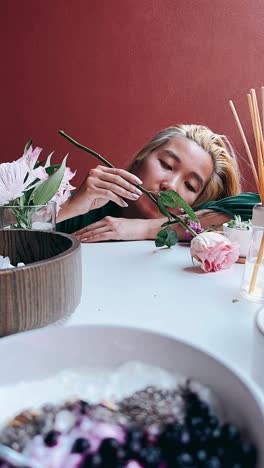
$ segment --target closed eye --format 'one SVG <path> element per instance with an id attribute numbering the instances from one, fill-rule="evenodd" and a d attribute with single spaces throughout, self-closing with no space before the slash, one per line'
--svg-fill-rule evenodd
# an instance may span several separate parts
<path id="1" fill-rule="evenodd" d="M 163 166 L 165 169 L 172 170 L 172 166 L 171 166 L 164 161 L 160 159 L 159 161 L 162 167 Z"/>
<path id="2" fill-rule="evenodd" d="M 185 182 L 185 185 L 189 191 L 196 193 L 196 191 L 194 187 L 188 182 Z"/>

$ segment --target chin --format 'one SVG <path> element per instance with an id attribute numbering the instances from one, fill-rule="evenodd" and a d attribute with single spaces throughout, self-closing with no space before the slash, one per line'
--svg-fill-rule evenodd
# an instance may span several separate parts
<path id="1" fill-rule="evenodd" d="M 160 212 L 158 207 L 148 198 L 147 197 L 143 199 L 143 195 L 140 200 L 137 202 L 137 206 L 136 206 L 138 213 L 138 214 L 141 218 L 148 219 L 153 219 L 162 218 L 163 216 Z"/>

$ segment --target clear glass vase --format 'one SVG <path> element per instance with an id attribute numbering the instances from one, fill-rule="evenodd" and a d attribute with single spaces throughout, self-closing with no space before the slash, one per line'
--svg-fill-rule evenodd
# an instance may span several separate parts
<path id="1" fill-rule="evenodd" d="M 249 300 L 260 303 L 264 303 L 264 205 L 259 204 L 254 207 L 253 211 L 252 226 L 253 224 L 251 241 L 246 259 L 240 292 L 243 297 Z"/>
<path id="2" fill-rule="evenodd" d="M 55 231 L 56 225 L 56 202 L 50 202 L 45 205 L 27 206 L 12 205 L 8 205 L 0 206 L 0 229 L 26 229 Z"/>

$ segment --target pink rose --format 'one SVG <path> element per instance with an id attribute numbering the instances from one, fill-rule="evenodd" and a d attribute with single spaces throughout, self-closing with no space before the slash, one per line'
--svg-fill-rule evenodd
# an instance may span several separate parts
<path id="1" fill-rule="evenodd" d="M 231 241 L 222 234 L 214 232 L 203 232 L 194 237 L 190 245 L 192 257 L 201 262 L 201 268 L 206 272 L 217 271 L 221 269 L 225 269 L 231 267 L 232 264 L 236 262 L 239 256 L 239 243 Z"/>

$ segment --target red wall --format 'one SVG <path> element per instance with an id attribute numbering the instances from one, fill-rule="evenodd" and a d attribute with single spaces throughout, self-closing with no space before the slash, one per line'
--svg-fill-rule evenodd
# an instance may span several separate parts
<path id="1" fill-rule="evenodd" d="M 35 145 L 43 147 L 46 154 L 55 148 L 57 162 L 66 152 L 70 152 L 69 163 L 72 169 L 79 169 L 75 182 L 79 184 L 87 170 L 97 162 L 73 147 L 58 136 L 57 131 L 62 128 L 81 142 L 102 153 L 117 165 L 126 166 L 132 155 L 159 129 L 180 122 L 205 123 L 217 131 L 228 134 L 242 156 L 244 152 L 228 103 L 230 97 L 234 100 L 249 138 L 251 134 L 245 93 L 252 87 L 258 88 L 264 84 L 264 0 L 5 0 L 0 0 L 1 65 L 0 81 L 1 97 L 0 117 L 1 145 L 0 161 L 10 161 L 20 156 L 25 143 L 31 136 Z M 246 189 L 253 189 L 251 173 L 243 170 L 247 181 Z"/>

